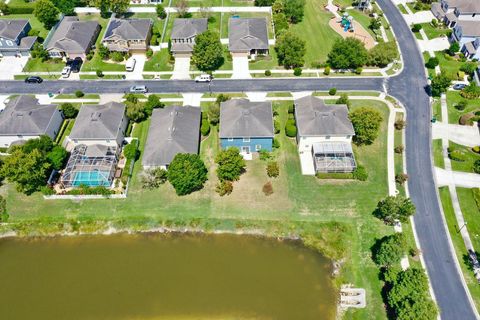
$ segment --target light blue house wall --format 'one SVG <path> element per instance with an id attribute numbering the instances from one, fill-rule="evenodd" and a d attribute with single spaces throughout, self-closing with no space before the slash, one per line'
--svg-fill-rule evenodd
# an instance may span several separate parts
<path id="1" fill-rule="evenodd" d="M 461 52 L 465 53 L 465 44 L 472 42 L 474 42 L 474 46 L 476 50 L 475 54 L 470 53 L 469 59 L 480 59 L 480 37 L 474 36 L 467 36 L 463 34 L 463 30 L 460 26 L 456 26 L 453 30 L 452 36 L 452 40 L 454 41 L 458 41 L 460 48 Z"/>
<path id="2" fill-rule="evenodd" d="M 224 138 L 220 139 L 221 141 L 221 145 L 222 149 L 226 149 L 229 147 L 237 147 L 242 153 L 242 147 L 248 147 L 250 148 L 249 152 L 257 152 L 261 150 L 272 151 L 272 144 L 273 138 L 267 138 L 263 137 L 261 138 L 250 138 L 249 142 L 243 138 Z"/>

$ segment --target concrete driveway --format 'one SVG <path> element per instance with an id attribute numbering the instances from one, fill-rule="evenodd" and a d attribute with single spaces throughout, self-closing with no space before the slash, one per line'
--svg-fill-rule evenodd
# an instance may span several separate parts
<path id="1" fill-rule="evenodd" d="M 136 61 L 134 70 L 131 72 L 126 72 L 126 79 L 131 80 L 143 80 L 143 71 L 146 58 L 145 54 L 132 54 L 132 57 L 129 59 L 135 59 Z"/>
<path id="2" fill-rule="evenodd" d="M 249 72 L 249 67 L 248 54 L 237 54 L 233 53 L 232 56 L 233 70 L 232 79 L 250 79 L 251 77 L 250 73 Z"/>
<path id="3" fill-rule="evenodd" d="M 190 65 L 191 55 L 179 55 L 178 53 L 175 57 L 175 61 L 173 74 L 171 79 L 191 79 L 190 74 Z"/>
<path id="4" fill-rule="evenodd" d="M 430 40 L 418 40 L 420 48 L 421 48 L 422 52 L 431 50 L 432 51 L 442 51 L 449 48 L 450 44 L 447 37 L 440 37 Z"/>
<path id="5" fill-rule="evenodd" d="M 440 122 L 436 122 L 432 127 L 432 133 L 433 139 L 438 139 L 445 138 L 454 142 L 465 146 L 472 147 L 480 145 L 480 139 L 479 128 L 475 125 L 471 126 L 467 126 L 451 124 L 447 124 Z"/>
<path id="6" fill-rule="evenodd" d="M 29 58 L 30 57 L 16 57 L 6 56 L 0 59 L 0 79 L 3 80 L 10 80 L 14 79 L 14 75 L 17 74 L 21 73 Z"/>

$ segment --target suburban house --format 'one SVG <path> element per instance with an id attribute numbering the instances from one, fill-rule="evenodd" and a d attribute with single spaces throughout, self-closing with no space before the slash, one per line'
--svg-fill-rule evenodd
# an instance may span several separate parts
<path id="1" fill-rule="evenodd" d="M 475 21 L 480 22 L 480 2 L 476 0 L 441 0 L 440 2 L 432 3 L 431 10 L 435 17 L 440 21 L 444 22 L 448 27 L 452 28 L 456 26 L 459 21 Z"/>
<path id="2" fill-rule="evenodd" d="M 124 104 L 115 102 L 111 102 L 101 105 L 83 105 L 80 109 L 71 132 L 68 137 L 66 146 L 67 150 L 80 144 L 89 146 L 98 144 L 115 147 L 121 147 L 123 143 L 125 133 L 128 123 L 128 119 L 125 114 L 126 108 Z"/>
<path id="3" fill-rule="evenodd" d="M 232 54 L 246 54 L 254 57 L 256 55 L 268 55 L 269 51 L 269 43 L 267 25 L 267 18 L 229 18 L 229 49 Z"/>
<path id="4" fill-rule="evenodd" d="M 219 135 L 222 149 L 226 149 L 231 147 L 235 147 L 239 149 L 243 157 L 247 160 L 252 160 L 252 152 L 257 152 L 261 150 L 272 151 L 272 146 L 274 135 L 273 115 L 271 102 L 252 102 L 246 99 L 232 99 L 221 103 L 220 114 L 220 131 Z"/>
<path id="5" fill-rule="evenodd" d="M 178 18 L 174 20 L 171 36 L 171 50 L 175 55 L 184 54 L 189 55 L 193 52 L 193 48 L 195 43 L 195 37 L 200 34 L 207 30 L 208 24 L 208 20 L 203 18 L 199 19 L 188 19 Z"/>
<path id="6" fill-rule="evenodd" d="M 61 185 L 66 189 L 83 185 L 91 187 L 101 186 L 108 187 L 112 187 L 114 179 L 128 121 L 125 115 L 125 105 L 121 103 L 110 102 L 102 105 L 83 105 L 81 108 L 71 132 L 68 138 L 66 147 L 70 152 L 70 156 L 66 166 L 62 173 L 61 180 Z"/>
<path id="7" fill-rule="evenodd" d="M 474 74 L 474 78 L 477 85 L 478 86 L 480 86 L 480 68 L 479 66 Z"/>
<path id="8" fill-rule="evenodd" d="M 97 21 L 80 21 L 76 16 L 64 16 L 54 27 L 50 32 L 45 41 L 44 47 L 52 58 L 62 58 L 64 57 L 72 59 L 78 57 L 85 59 L 87 54 L 89 53 L 97 38 L 101 28 Z"/>
<path id="9" fill-rule="evenodd" d="M 28 56 L 37 38 L 36 36 L 28 36 L 28 32 L 31 30 L 31 26 L 28 20 L 20 19 L 0 19 L 0 56 Z"/>
<path id="10" fill-rule="evenodd" d="M 152 27 L 153 23 L 151 19 L 122 19 L 112 18 L 109 22 L 102 40 L 102 44 L 107 47 L 110 51 L 129 52 L 139 52 L 146 51 L 148 47 L 152 32 Z"/>
<path id="11" fill-rule="evenodd" d="M 6 107 L 0 112 L 0 147 L 8 147 L 13 144 L 32 139 L 38 138 L 42 135 L 46 135 L 54 140 L 58 134 L 63 121 L 63 117 L 62 112 L 58 109 L 56 105 L 41 105 L 34 96 L 22 95 L 11 99 L 6 103 Z"/>
<path id="12" fill-rule="evenodd" d="M 201 111 L 199 107 L 183 106 L 173 106 L 162 109 L 155 109 L 152 114 L 150 126 L 142 160 L 142 164 L 145 169 L 158 167 L 166 169 L 175 156 L 180 153 L 198 154 L 199 150 L 200 134 Z"/>
<path id="13" fill-rule="evenodd" d="M 295 100 L 295 116 L 297 128 L 297 141 L 303 175 L 313 175 L 317 173 L 346 173 L 351 172 L 356 168 L 356 164 L 351 144 L 352 136 L 355 134 L 353 126 L 348 116 L 348 109 L 346 105 L 326 105 L 322 99 L 312 96 L 308 96 Z"/>
<path id="14" fill-rule="evenodd" d="M 451 40 L 459 43 L 461 52 L 464 53 L 465 57 L 469 59 L 480 59 L 480 52 L 479 48 L 480 44 L 480 21 L 458 21 L 458 22 L 453 29 Z"/>

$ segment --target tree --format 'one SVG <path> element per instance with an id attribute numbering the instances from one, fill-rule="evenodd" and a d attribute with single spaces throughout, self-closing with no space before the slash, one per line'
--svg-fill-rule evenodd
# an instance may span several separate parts
<path id="1" fill-rule="evenodd" d="M 6 177 L 10 182 L 15 182 L 17 191 L 22 192 L 28 195 L 38 190 L 41 186 L 45 184 L 50 167 L 50 163 L 46 162 L 44 157 L 40 151 L 36 149 L 29 153 L 24 152 L 23 148 L 15 148 L 13 152 L 9 156 L 4 159 L 4 163 L 0 170 L 0 175 Z"/>
<path id="2" fill-rule="evenodd" d="M 22 146 L 21 147 L 25 153 L 29 153 L 36 149 L 40 151 L 43 156 L 44 154 L 44 156 L 53 149 L 54 145 L 53 141 L 50 137 L 46 135 L 43 135 L 38 138 L 34 139 L 30 139 L 26 141 L 24 145 Z"/>
<path id="3" fill-rule="evenodd" d="M 401 258 L 405 255 L 407 246 L 406 242 L 405 237 L 402 233 L 396 233 L 392 235 L 386 236 L 376 241 L 375 245 L 372 247 L 373 259 L 375 263 L 381 266 L 387 266 L 394 265 L 400 263 Z"/>
<path id="4" fill-rule="evenodd" d="M 271 6 L 272 6 L 272 12 L 275 14 L 283 13 L 284 11 L 284 7 L 283 0 L 275 0 Z"/>
<path id="5" fill-rule="evenodd" d="M 473 165 L 473 171 L 478 174 L 480 174 L 480 159 L 479 159 L 475 160 L 475 161 Z"/>
<path id="6" fill-rule="evenodd" d="M 381 23 L 381 18 L 379 17 L 375 18 L 371 18 L 370 22 L 369 27 L 372 31 L 375 31 L 380 29 L 382 24 Z"/>
<path id="7" fill-rule="evenodd" d="M 337 40 L 334 44 L 328 56 L 327 63 L 332 67 L 338 69 L 355 69 L 361 67 L 367 63 L 368 58 L 368 54 L 363 43 L 359 40 L 351 37 L 347 37 L 349 38 Z"/>
<path id="8" fill-rule="evenodd" d="M 428 61 L 425 64 L 426 67 L 430 69 L 434 69 L 435 67 L 439 65 L 439 59 L 436 57 L 430 57 Z"/>
<path id="9" fill-rule="evenodd" d="M 275 35 L 277 36 L 283 31 L 288 29 L 289 27 L 288 19 L 287 18 L 284 13 L 277 13 L 273 14 L 273 20 L 275 28 Z"/>
<path id="10" fill-rule="evenodd" d="M 394 42 L 381 42 L 368 51 L 368 60 L 367 64 L 373 66 L 384 67 L 395 60 L 398 55 L 396 45 Z"/>
<path id="11" fill-rule="evenodd" d="M 129 103 L 126 103 L 127 107 L 126 110 L 126 114 L 129 119 L 135 122 L 141 122 L 147 119 L 148 117 L 148 113 L 145 107 L 145 103 L 141 102 L 133 103 L 128 102 Z"/>
<path id="12" fill-rule="evenodd" d="M 9 6 L 5 3 L 6 2 L 2 0 L 1 2 L 0 0 L 0 13 L 4 15 L 9 15 L 10 11 Z"/>
<path id="13" fill-rule="evenodd" d="M 246 166 L 245 161 L 239 152 L 239 149 L 235 148 L 228 148 L 230 149 L 223 150 L 216 156 L 215 161 L 218 166 L 217 171 L 217 175 L 220 180 L 234 181 L 239 179 L 241 174 L 244 172 Z"/>
<path id="14" fill-rule="evenodd" d="M 473 76 L 475 71 L 476 71 L 477 67 L 477 63 L 475 62 L 467 62 L 463 64 L 462 64 L 460 68 L 460 70 L 471 76 Z"/>
<path id="15" fill-rule="evenodd" d="M 373 214 L 379 219 L 381 219 L 386 223 L 392 226 L 395 222 L 397 220 L 403 223 L 408 221 L 409 217 L 415 214 L 416 209 L 415 206 L 409 198 L 405 198 L 401 196 L 389 196 L 384 199 L 378 202 L 377 206 Z"/>
<path id="16" fill-rule="evenodd" d="M 49 53 L 48 52 L 43 46 L 43 45 L 38 42 L 37 41 L 34 45 L 32 50 L 31 53 L 32 58 L 36 58 L 42 60 L 40 61 L 44 62 L 50 59 Z"/>
<path id="17" fill-rule="evenodd" d="M 78 113 L 78 109 L 75 107 L 70 103 L 63 103 L 62 105 L 61 103 L 60 109 L 62 112 L 65 118 L 70 119 L 72 119 L 76 117 Z"/>
<path id="18" fill-rule="evenodd" d="M 135 142 L 131 142 L 123 148 L 123 153 L 126 159 L 131 161 L 135 161 L 138 157 L 139 155 L 139 151 Z"/>
<path id="19" fill-rule="evenodd" d="M 446 51 L 450 56 L 454 56 L 460 49 L 460 46 L 458 42 L 453 42 L 450 46 Z"/>
<path id="20" fill-rule="evenodd" d="M 431 81 L 431 92 L 432 96 L 439 96 L 443 93 L 446 92 L 447 88 L 451 85 L 451 79 L 446 74 L 442 72 L 440 75 L 435 75 Z"/>
<path id="21" fill-rule="evenodd" d="M 197 68 L 203 71 L 213 71 L 217 69 L 224 63 L 223 52 L 223 47 L 220 41 L 219 33 L 209 30 L 208 30 L 196 36 L 195 43 L 193 50 L 192 59 L 193 63 L 197 66 Z"/>
<path id="22" fill-rule="evenodd" d="M 93 0 L 93 5 L 99 9 L 102 17 L 104 18 L 108 18 L 108 12 L 112 12 L 116 14 L 122 14 L 127 12 L 130 5 L 130 0 Z"/>
<path id="23" fill-rule="evenodd" d="M 290 22 L 295 24 L 301 22 L 303 19 L 304 14 L 305 0 L 283 0 L 284 13 L 290 21 Z"/>
<path id="24" fill-rule="evenodd" d="M 56 8 L 58 8 L 60 12 L 64 14 L 64 15 L 71 16 L 75 14 L 75 7 L 79 4 L 77 0 L 52 0 L 52 1 Z"/>
<path id="25" fill-rule="evenodd" d="M 153 109 L 159 108 L 163 108 L 165 106 L 164 103 L 161 102 L 159 97 L 157 95 L 153 94 L 151 95 L 149 95 L 147 101 L 145 105 L 145 111 L 148 116 L 151 116 Z"/>
<path id="26" fill-rule="evenodd" d="M 216 125 L 219 123 L 220 117 L 220 108 L 219 104 L 213 104 L 209 106 L 207 111 L 209 120 L 211 125 Z"/>
<path id="27" fill-rule="evenodd" d="M 108 48 L 102 44 L 100 44 L 97 50 L 97 52 L 101 59 L 105 59 L 103 60 L 109 59 L 110 55 L 110 52 Z"/>
<path id="28" fill-rule="evenodd" d="M 203 188 L 203 184 L 207 181 L 207 169 L 204 164 L 199 155 L 195 154 L 177 154 L 168 167 L 168 180 L 176 190 L 177 195 L 185 195 L 197 190 Z"/>
<path id="29" fill-rule="evenodd" d="M 383 119 L 380 113 L 376 110 L 371 108 L 365 107 L 361 107 L 351 112 L 349 116 L 354 128 L 355 133 L 354 140 L 356 144 L 360 145 L 365 144 L 367 145 L 372 144 L 378 135 L 379 128 L 381 123 Z"/>
<path id="30" fill-rule="evenodd" d="M 272 6 L 272 4 L 276 1 L 274 0 L 255 0 L 254 3 L 255 6 Z"/>
<path id="31" fill-rule="evenodd" d="M 58 20 L 58 17 L 60 12 L 50 0 L 37 0 L 35 4 L 34 10 L 34 14 L 37 19 L 43 24 L 46 29 L 51 29 L 55 25 Z"/>
<path id="32" fill-rule="evenodd" d="M 460 92 L 461 96 L 467 99 L 475 99 L 479 97 L 480 95 L 480 87 L 478 87 L 474 81 L 471 81 L 469 85 L 467 86 Z"/>
<path id="33" fill-rule="evenodd" d="M 306 52 L 306 42 L 294 33 L 290 31 L 285 31 L 279 35 L 276 41 L 275 50 L 278 56 L 279 64 L 283 65 L 287 69 L 301 67 L 304 65 L 304 56 Z"/>
<path id="34" fill-rule="evenodd" d="M 156 13 L 159 18 L 163 20 L 164 19 L 166 18 L 167 14 L 163 6 L 164 5 L 158 4 L 157 3 L 156 9 Z"/>
<path id="35" fill-rule="evenodd" d="M 336 100 L 336 104 L 343 105 L 347 105 L 348 109 L 349 107 L 350 109 L 351 103 L 349 99 L 347 94 L 346 93 L 342 93 L 338 99 Z"/>
<path id="36" fill-rule="evenodd" d="M 179 17 L 182 18 L 187 18 L 189 15 L 189 10 L 188 1 L 186 0 L 179 0 L 177 4 L 177 12 Z"/>
<path id="37" fill-rule="evenodd" d="M 57 145 L 53 147 L 53 148 L 47 155 L 47 159 L 53 169 L 58 170 L 62 169 L 64 165 L 68 155 L 67 151 L 62 147 L 58 145 Z"/>

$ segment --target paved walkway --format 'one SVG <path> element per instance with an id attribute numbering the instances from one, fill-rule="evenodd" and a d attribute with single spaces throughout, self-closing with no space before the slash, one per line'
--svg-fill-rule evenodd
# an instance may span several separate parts
<path id="1" fill-rule="evenodd" d="M 211 12 L 231 12 L 235 13 L 246 12 L 250 12 L 271 13 L 271 7 L 264 7 L 246 6 L 244 7 L 211 7 L 209 8 Z M 154 6 L 143 7 L 137 6 L 133 6 L 128 9 L 128 12 L 139 13 L 156 13 L 156 7 Z M 78 7 L 74 9 L 76 13 L 100 13 L 100 10 L 94 7 Z M 200 7 L 189 7 L 187 11 L 193 13 L 198 12 L 204 9 Z M 174 13 L 179 10 L 175 7 L 165 7 L 165 11 L 168 13 Z"/>
<path id="2" fill-rule="evenodd" d="M 480 188 L 480 174 L 448 170 L 437 167 L 435 167 L 435 171 L 437 180 L 437 184 L 440 186 L 447 186 L 454 185 L 455 187 L 472 188 Z"/>
<path id="3" fill-rule="evenodd" d="M 4 57 L 0 59 L 0 80 L 12 80 L 14 79 L 14 75 L 22 73 L 22 71 L 28 60 L 28 57 L 22 57 L 4 56 Z"/>
<path id="4" fill-rule="evenodd" d="M 249 71 L 249 62 L 248 55 L 246 55 L 232 54 L 232 60 L 233 70 L 232 79 L 248 79 L 252 78 L 252 77 Z"/>
<path id="5" fill-rule="evenodd" d="M 480 137 L 479 128 L 476 126 L 468 126 L 449 124 L 442 122 L 436 122 L 432 127 L 432 135 L 433 139 L 447 139 L 454 142 L 465 146 L 472 147 L 480 145 Z"/>
<path id="6" fill-rule="evenodd" d="M 129 59 L 135 59 L 136 61 L 134 70 L 131 72 L 127 72 L 125 75 L 127 80 L 143 80 L 143 71 L 146 58 L 145 54 L 133 54 L 131 58 Z"/>
<path id="7" fill-rule="evenodd" d="M 439 37 L 429 40 L 417 40 L 422 51 L 431 51 L 435 52 L 442 51 L 449 48 L 450 44 L 447 37 Z M 422 28 L 423 33 L 421 31 L 423 37 L 424 32 Z M 425 35 L 424 39 L 425 37 L 426 39 L 426 33 Z"/>
<path id="8" fill-rule="evenodd" d="M 183 99 L 183 105 L 185 106 L 190 105 L 188 106 L 193 106 L 200 107 L 203 94 L 204 93 L 182 93 Z"/>
<path id="9" fill-rule="evenodd" d="M 172 79 L 191 79 L 190 74 L 190 65 L 191 57 L 189 56 L 176 56 L 175 59 L 174 69 L 171 80 Z"/>

